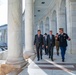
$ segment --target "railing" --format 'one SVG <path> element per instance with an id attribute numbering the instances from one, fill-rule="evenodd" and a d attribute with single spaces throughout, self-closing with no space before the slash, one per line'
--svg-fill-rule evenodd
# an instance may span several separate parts
<path id="1" fill-rule="evenodd" d="M 0 60 L 6 60 L 8 52 L 8 50 L 4 50 L 6 51 L 0 51 Z"/>

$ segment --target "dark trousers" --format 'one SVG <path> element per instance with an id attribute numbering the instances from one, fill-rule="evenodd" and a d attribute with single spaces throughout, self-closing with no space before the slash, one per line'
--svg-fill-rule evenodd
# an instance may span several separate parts
<path id="1" fill-rule="evenodd" d="M 37 55 L 38 61 L 41 57 L 42 60 L 42 46 L 38 46 L 36 47 Z"/>
<path id="2" fill-rule="evenodd" d="M 59 54 L 59 46 L 56 46 L 57 54 L 58 56 Z"/>
<path id="3" fill-rule="evenodd" d="M 51 46 L 49 48 L 49 59 L 51 56 L 52 61 L 53 59 L 53 48 L 55 47 Z"/>
<path id="4" fill-rule="evenodd" d="M 60 47 L 61 51 L 62 60 L 64 60 L 65 59 L 66 47 Z"/>
<path id="5" fill-rule="evenodd" d="M 45 44 L 44 48 L 45 50 L 45 54 L 48 54 L 48 47 L 47 49 Z"/>

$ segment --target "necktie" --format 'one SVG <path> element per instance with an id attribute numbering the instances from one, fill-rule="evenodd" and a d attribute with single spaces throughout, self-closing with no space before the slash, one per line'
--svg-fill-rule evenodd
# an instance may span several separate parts
<path id="1" fill-rule="evenodd" d="M 40 36 L 39 34 L 38 37 Z"/>
<path id="2" fill-rule="evenodd" d="M 50 39 L 52 39 L 52 35 L 50 35 Z"/>

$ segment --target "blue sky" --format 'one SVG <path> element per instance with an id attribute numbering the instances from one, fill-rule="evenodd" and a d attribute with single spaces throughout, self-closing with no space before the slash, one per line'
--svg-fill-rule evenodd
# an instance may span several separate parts
<path id="1" fill-rule="evenodd" d="M 0 0 L 0 25 L 7 24 L 8 20 L 7 22 L 8 14 L 8 2 L 7 1 L 9 0 Z M 25 7 L 25 0 L 23 0 L 23 11 Z"/>

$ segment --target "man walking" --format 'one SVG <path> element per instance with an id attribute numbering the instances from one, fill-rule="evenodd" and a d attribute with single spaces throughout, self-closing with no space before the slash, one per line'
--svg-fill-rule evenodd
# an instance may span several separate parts
<path id="1" fill-rule="evenodd" d="M 59 57 L 59 41 L 57 40 L 58 38 L 58 33 L 56 33 L 55 39 L 55 43 L 57 54 Z"/>
<path id="2" fill-rule="evenodd" d="M 63 28 L 60 28 L 59 31 L 60 34 L 58 36 L 59 45 L 61 50 L 62 62 L 64 62 L 65 58 L 66 49 L 67 45 L 67 40 L 71 40 L 66 33 L 65 34 Z"/>
<path id="3" fill-rule="evenodd" d="M 43 40 L 43 35 L 42 35 L 40 30 L 38 30 L 38 34 L 35 35 L 34 45 L 36 46 L 37 56 L 39 62 L 40 58 L 42 59 L 42 52 Z"/>
<path id="4" fill-rule="evenodd" d="M 55 45 L 55 37 L 52 33 L 52 31 L 50 31 L 48 36 L 47 37 L 47 45 L 49 52 L 49 59 L 50 57 L 53 62 L 53 49 Z"/>
<path id="5" fill-rule="evenodd" d="M 47 33 L 45 33 L 43 39 L 44 47 L 45 51 L 45 55 L 48 55 L 48 48 L 46 48 L 47 44 Z"/>

